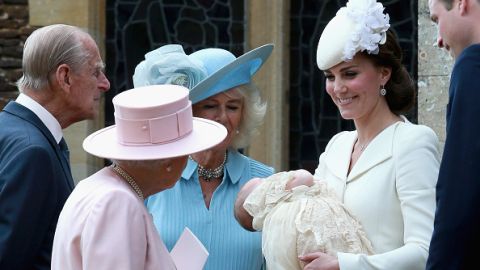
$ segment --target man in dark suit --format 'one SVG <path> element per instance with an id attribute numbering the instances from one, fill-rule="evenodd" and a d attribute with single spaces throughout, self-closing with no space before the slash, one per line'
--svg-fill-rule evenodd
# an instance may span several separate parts
<path id="1" fill-rule="evenodd" d="M 33 32 L 26 41 L 23 54 L 23 76 L 18 82 L 20 94 L 16 101 L 8 103 L 0 114 L 0 269 L 50 269 L 51 252 L 57 220 L 65 201 L 74 187 L 68 159 L 68 152 L 61 130 L 76 122 L 95 117 L 98 113 L 101 94 L 109 89 L 110 85 L 103 72 L 103 63 L 96 44 L 89 34 L 76 27 L 65 25 L 51 25 L 39 29 Z"/>
<path id="2" fill-rule="evenodd" d="M 447 108 L 447 136 L 437 186 L 437 208 L 435 217 L 434 230 L 430 246 L 427 269 L 474 269 L 478 267 L 478 246 L 480 242 L 480 142 L 479 136 L 480 128 L 480 0 L 429 0 L 430 17 L 438 26 L 438 46 L 447 49 L 456 60 L 452 71 L 449 92 L 449 102 Z"/>

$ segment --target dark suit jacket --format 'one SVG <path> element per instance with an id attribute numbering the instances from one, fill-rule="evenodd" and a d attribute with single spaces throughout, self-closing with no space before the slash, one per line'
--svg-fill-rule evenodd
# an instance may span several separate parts
<path id="1" fill-rule="evenodd" d="M 50 269 L 51 253 L 54 235 L 58 217 L 64 203 L 74 187 L 70 168 L 53 136 L 47 128 L 33 112 L 16 102 L 10 102 L 0 114 L 0 269 Z"/>
<path id="2" fill-rule="evenodd" d="M 480 57 L 480 43 L 467 48 L 459 55 L 452 72 L 449 94 L 449 103 L 447 107 L 447 134 L 437 187 L 437 208 L 435 218 L 434 230 L 430 246 L 427 269 L 478 269 L 480 234 L 480 144 Z"/>

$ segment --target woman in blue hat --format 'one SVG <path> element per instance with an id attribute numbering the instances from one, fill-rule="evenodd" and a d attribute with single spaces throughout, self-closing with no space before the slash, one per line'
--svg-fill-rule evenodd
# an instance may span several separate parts
<path id="1" fill-rule="evenodd" d="M 208 270 L 241 269 L 261 269 L 264 262 L 261 249 L 261 234 L 244 230 L 236 221 L 233 214 L 234 203 L 238 192 L 245 182 L 256 177 L 264 178 L 274 173 L 273 168 L 243 155 L 237 150 L 247 146 L 257 127 L 262 124 L 267 105 L 261 100 L 259 90 L 252 84 L 251 79 L 272 52 L 273 45 L 265 45 L 248 52 L 237 58 L 229 51 L 217 48 L 208 48 L 186 55 L 180 45 L 166 45 L 144 55 L 145 59 L 136 67 L 133 79 L 135 87 L 158 84 L 176 84 L 185 86 L 190 89 L 189 97 L 192 102 L 194 116 L 210 119 L 222 124 L 227 128 L 228 134 L 223 142 L 210 150 L 191 155 L 179 181 L 173 188 L 149 197 L 146 201 L 147 208 L 152 215 L 157 229 L 167 247 L 171 249 L 186 226 L 200 239 L 210 253 L 204 269 Z"/>

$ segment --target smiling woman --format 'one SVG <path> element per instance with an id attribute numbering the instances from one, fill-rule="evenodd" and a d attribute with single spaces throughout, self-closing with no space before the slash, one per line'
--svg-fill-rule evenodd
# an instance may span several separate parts
<path id="1" fill-rule="evenodd" d="M 379 89 L 384 89 L 383 87 L 390 77 L 392 69 L 383 67 L 376 68 L 371 61 L 368 61 L 368 58 L 362 54 L 358 54 L 349 62 L 344 62 L 333 67 L 325 72 L 326 82 L 326 90 L 339 109 L 341 114 L 344 119 L 355 119 L 368 118 L 369 114 L 375 113 L 376 110 L 382 113 L 389 110 L 386 100 L 383 95 L 379 95 Z M 395 118 L 391 112 L 390 117 Z"/>
<path id="2" fill-rule="evenodd" d="M 348 2 L 327 25 L 320 38 L 317 49 L 317 64 L 326 76 L 326 90 L 344 118 L 354 120 L 356 131 L 338 133 L 329 142 L 324 153 L 320 155 L 318 167 L 314 177 L 330 185 L 349 211 L 358 218 L 372 244 L 375 255 L 338 252 L 333 256 L 319 251 L 300 257 L 307 264 L 305 269 L 424 269 L 432 231 L 435 208 L 435 186 L 439 168 L 438 139 L 429 127 L 411 124 L 403 115 L 413 104 L 415 93 L 414 83 L 402 63 L 402 51 L 390 27 L 388 14 L 384 14 L 382 4 L 372 0 L 358 0 Z"/>
<path id="3" fill-rule="evenodd" d="M 145 59 L 136 68 L 133 79 L 135 86 L 151 84 L 181 84 L 190 88 L 190 98 L 193 104 L 193 112 L 194 116 L 207 118 L 225 126 L 228 132 L 226 139 L 214 148 L 191 155 L 179 181 L 172 189 L 154 195 L 145 202 L 152 215 L 158 230 L 168 248 L 172 248 L 185 226 L 189 227 L 206 247 L 210 254 L 204 269 L 208 270 L 239 269 L 262 269 L 263 260 L 261 248 L 261 233 L 251 233 L 239 227 L 233 215 L 234 200 L 241 186 L 253 177 L 267 177 L 273 173 L 273 168 L 240 154 L 239 149 L 248 146 L 251 137 L 262 122 L 267 107 L 260 97 L 260 92 L 251 81 L 252 77 L 260 68 L 272 52 L 273 46 L 269 44 L 255 49 L 237 58 L 231 52 L 217 48 L 206 48 L 186 56 L 181 45 L 166 45 L 146 54 Z"/>
<path id="4" fill-rule="evenodd" d="M 201 101 L 193 105 L 193 112 L 196 116 L 213 120 L 221 124 L 227 128 L 228 134 L 226 139 L 218 147 L 228 148 L 232 143 L 238 133 L 242 118 L 244 107 L 244 95 L 238 87 L 233 89 L 229 90 L 213 96 L 210 98 Z"/>

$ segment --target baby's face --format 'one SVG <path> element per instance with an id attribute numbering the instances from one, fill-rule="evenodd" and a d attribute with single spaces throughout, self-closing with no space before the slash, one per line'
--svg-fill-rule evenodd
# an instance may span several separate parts
<path id="1" fill-rule="evenodd" d="M 308 181 L 306 182 L 313 181 L 313 177 L 311 173 L 303 169 L 300 169 L 295 171 L 295 177 L 299 179 L 297 180 L 304 181 Z"/>
<path id="2" fill-rule="evenodd" d="M 313 185 L 313 176 L 307 171 L 303 169 L 298 169 L 300 170 L 291 171 L 290 173 L 294 172 L 293 173 L 293 178 L 291 173 L 290 175 L 290 179 L 286 184 L 285 188 L 286 190 L 290 190 L 295 187 L 299 186 L 304 185 L 309 187 Z"/>

